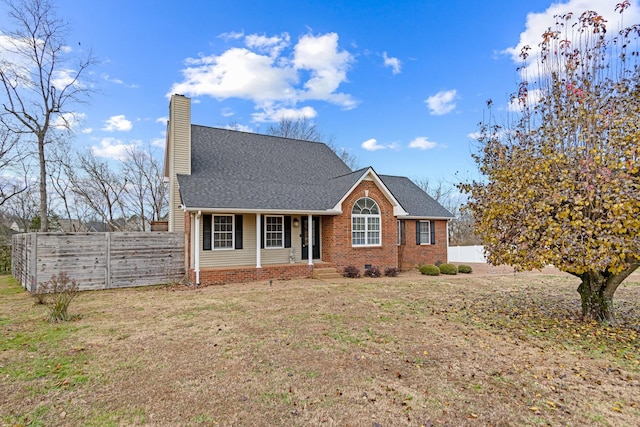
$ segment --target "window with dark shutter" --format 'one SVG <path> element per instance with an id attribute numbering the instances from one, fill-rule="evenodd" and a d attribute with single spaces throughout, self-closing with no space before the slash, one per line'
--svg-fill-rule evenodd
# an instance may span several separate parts
<path id="1" fill-rule="evenodd" d="M 432 239 L 431 232 L 431 221 L 416 221 L 416 245 L 425 244 L 430 244 Z"/>
<path id="2" fill-rule="evenodd" d="M 212 250 L 212 215 L 206 215 L 206 214 L 202 216 L 203 230 L 203 250 Z"/>
<path id="3" fill-rule="evenodd" d="M 431 220 L 433 221 L 430 221 L 430 232 L 431 236 L 430 237 L 430 242 L 431 244 L 435 244 L 435 221 Z"/>
<path id="4" fill-rule="evenodd" d="M 284 247 L 286 248 L 290 248 L 291 246 L 291 216 L 285 216 L 284 219 Z"/>
<path id="5" fill-rule="evenodd" d="M 235 215 L 235 249 L 243 249 L 243 216 L 241 215 Z"/>

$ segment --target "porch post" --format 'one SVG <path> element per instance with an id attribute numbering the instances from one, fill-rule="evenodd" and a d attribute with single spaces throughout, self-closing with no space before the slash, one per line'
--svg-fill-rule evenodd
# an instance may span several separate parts
<path id="1" fill-rule="evenodd" d="M 262 215 L 258 213 L 257 215 L 256 213 L 256 268 L 261 268 L 261 233 L 262 235 L 261 226 L 262 222 L 261 219 Z"/>
<path id="2" fill-rule="evenodd" d="M 311 266 L 313 265 L 313 243 L 314 245 L 313 236 L 313 230 L 312 215 L 308 215 L 308 222 L 307 220 L 308 228 L 307 232 L 308 240 L 308 265 Z"/>
<path id="3" fill-rule="evenodd" d="M 195 237 L 194 242 L 194 256 L 195 254 L 194 262 L 194 266 L 196 278 L 196 286 L 199 286 L 200 282 L 200 240 L 199 233 L 200 225 L 201 211 L 198 211 L 195 215 L 195 228 L 194 233 Z"/>

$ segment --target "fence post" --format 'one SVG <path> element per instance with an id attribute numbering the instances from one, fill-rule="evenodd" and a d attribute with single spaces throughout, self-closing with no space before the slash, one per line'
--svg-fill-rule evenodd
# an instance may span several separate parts
<path id="1" fill-rule="evenodd" d="M 110 232 L 106 232 L 106 257 L 105 270 L 106 274 L 105 281 L 105 289 L 109 289 L 111 285 L 110 283 L 111 263 L 111 234 Z"/>
<path id="2" fill-rule="evenodd" d="M 37 291 L 38 283 L 37 261 L 38 243 L 38 232 L 33 232 L 32 235 L 32 257 L 31 264 L 29 269 L 31 274 L 30 279 L 30 287 L 29 291 L 33 293 L 33 292 Z"/>

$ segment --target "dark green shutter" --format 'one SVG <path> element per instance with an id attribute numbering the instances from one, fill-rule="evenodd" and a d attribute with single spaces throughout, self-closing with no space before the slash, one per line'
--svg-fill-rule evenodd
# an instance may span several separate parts
<path id="1" fill-rule="evenodd" d="M 243 215 L 235 215 L 235 249 L 243 249 Z"/>
<path id="2" fill-rule="evenodd" d="M 285 216 L 284 219 L 284 247 L 286 248 L 290 248 L 291 246 L 291 216 Z"/>
<path id="3" fill-rule="evenodd" d="M 202 215 L 203 229 L 203 250 L 212 250 L 212 215 Z"/>
<path id="4" fill-rule="evenodd" d="M 430 223 L 430 224 L 431 244 L 435 244 L 435 221 L 431 220 Z"/>
<path id="5" fill-rule="evenodd" d="M 265 247 L 264 241 L 265 231 L 265 216 L 263 215 L 261 215 L 261 224 L 260 243 L 260 247 L 263 248 Z"/>
<path id="6" fill-rule="evenodd" d="M 415 222 L 416 226 L 416 245 L 420 245 L 421 244 L 420 237 L 420 221 L 417 221 Z"/>

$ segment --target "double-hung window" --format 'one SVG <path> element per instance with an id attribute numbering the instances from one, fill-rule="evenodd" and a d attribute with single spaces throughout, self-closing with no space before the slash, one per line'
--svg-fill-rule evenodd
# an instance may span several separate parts
<path id="1" fill-rule="evenodd" d="M 431 221 L 417 221 L 417 243 L 422 245 L 431 244 Z"/>
<path id="2" fill-rule="evenodd" d="M 234 215 L 213 215 L 213 226 L 212 235 L 213 249 L 234 249 Z"/>
<path id="3" fill-rule="evenodd" d="M 284 248 L 284 216 L 265 216 L 265 228 L 264 232 L 265 240 L 265 248 Z"/>
<path id="4" fill-rule="evenodd" d="M 230 250 L 243 248 L 243 215 L 226 215 L 204 214 L 202 217 L 202 250 Z"/>
<path id="5" fill-rule="evenodd" d="M 352 210 L 352 246 L 381 246 L 381 219 L 379 207 L 373 199 L 366 197 L 357 200 Z"/>

